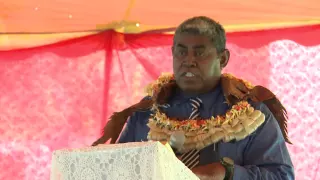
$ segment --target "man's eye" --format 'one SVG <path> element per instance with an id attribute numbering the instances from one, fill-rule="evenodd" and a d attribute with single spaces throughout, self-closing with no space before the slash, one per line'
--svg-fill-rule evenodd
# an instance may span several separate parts
<path id="1" fill-rule="evenodd" d="M 183 56 L 187 55 L 187 52 L 185 51 L 177 51 L 176 54 L 178 56 Z"/>
<path id="2" fill-rule="evenodd" d="M 198 56 L 196 57 L 200 56 L 204 56 L 204 53 L 202 52 L 195 52 L 195 56 Z"/>

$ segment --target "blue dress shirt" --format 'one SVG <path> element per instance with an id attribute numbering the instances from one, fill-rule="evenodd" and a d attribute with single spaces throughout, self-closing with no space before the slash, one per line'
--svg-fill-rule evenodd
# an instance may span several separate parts
<path id="1" fill-rule="evenodd" d="M 208 164 L 213 162 L 217 162 L 219 158 L 226 157 L 233 159 L 235 163 L 234 176 L 233 180 L 256 180 L 260 179 L 271 180 L 294 180 L 294 172 L 292 163 L 282 134 L 279 125 L 267 106 L 261 103 L 257 104 L 251 104 L 256 109 L 264 113 L 266 118 L 264 124 L 260 127 L 252 134 L 243 140 L 236 142 L 227 142 L 229 143 L 220 142 L 217 146 L 213 144 L 200 151 L 200 165 Z M 128 121 L 126 126 L 119 139 L 119 143 L 147 141 L 147 135 L 149 131 L 149 127 L 147 125 L 151 111 L 139 111 L 134 113 Z M 209 93 L 197 96 L 203 103 L 200 109 L 200 117 L 205 118 L 209 118 L 212 116 L 223 115 L 232 107 L 229 107 L 224 98 L 221 86 L 219 85 L 215 90 Z M 166 116 L 184 119 L 188 118 L 192 110 L 189 99 L 194 97 L 177 92 L 169 103 L 170 107 L 161 109 L 168 115 Z M 218 148 L 218 153 L 213 149 Z"/>

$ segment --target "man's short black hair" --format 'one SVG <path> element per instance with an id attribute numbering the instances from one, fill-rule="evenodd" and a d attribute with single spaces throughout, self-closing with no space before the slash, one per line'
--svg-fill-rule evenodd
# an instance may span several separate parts
<path id="1" fill-rule="evenodd" d="M 203 35 L 208 37 L 212 42 L 218 53 L 222 52 L 225 50 L 226 46 L 226 36 L 225 31 L 221 24 L 220 24 L 212 19 L 204 16 L 199 16 L 188 19 L 178 26 L 175 32 L 174 40 L 174 44 L 175 42 L 176 35 L 184 33 L 196 35 Z"/>

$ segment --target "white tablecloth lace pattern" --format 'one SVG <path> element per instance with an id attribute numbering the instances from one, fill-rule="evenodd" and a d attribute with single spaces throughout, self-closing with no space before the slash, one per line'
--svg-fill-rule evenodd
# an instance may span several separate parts
<path id="1" fill-rule="evenodd" d="M 75 149 L 64 149 L 53 152 L 51 172 L 50 180 L 198 180 L 198 178 L 181 162 L 175 157 L 175 155 L 162 144 L 158 142 L 141 142 L 137 143 L 131 143 L 107 145 L 102 145 L 95 147 L 90 147 Z"/>

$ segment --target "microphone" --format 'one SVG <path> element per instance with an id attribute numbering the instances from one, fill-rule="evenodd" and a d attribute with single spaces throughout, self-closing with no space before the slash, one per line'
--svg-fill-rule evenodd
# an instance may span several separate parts
<path id="1" fill-rule="evenodd" d="M 173 132 L 170 137 L 169 144 L 171 147 L 175 154 L 181 150 L 182 149 L 185 142 L 185 135 L 183 131 L 175 131 L 177 132 Z"/>

